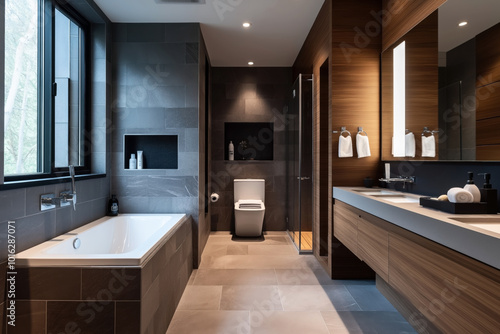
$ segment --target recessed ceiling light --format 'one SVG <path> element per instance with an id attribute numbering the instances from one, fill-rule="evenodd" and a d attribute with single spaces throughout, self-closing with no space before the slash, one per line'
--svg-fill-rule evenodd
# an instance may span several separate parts
<path id="1" fill-rule="evenodd" d="M 462 21 L 464 22 L 461 22 L 457 25 L 461 27 L 468 25 L 467 24 L 469 23 L 466 21 Z"/>
<path id="2" fill-rule="evenodd" d="M 253 61 L 249 61 L 248 64 L 249 65 L 251 66 L 255 64 L 254 63 Z"/>
<path id="3" fill-rule="evenodd" d="M 247 22 L 245 22 L 242 24 L 244 28 L 249 28 L 251 25 L 251 23 Z"/>

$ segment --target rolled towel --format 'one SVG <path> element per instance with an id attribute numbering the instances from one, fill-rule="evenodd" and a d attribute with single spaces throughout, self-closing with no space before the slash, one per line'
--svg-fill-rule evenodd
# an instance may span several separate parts
<path id="1" fill-rule="evenodd" d="M 356 146 L 358 158 L 362 158 L 371 156 L 371 154 L 369 144 L 368 136 L 364 136 L 359 133 L 356 136 Z"/>
<path id="2" fill-rule="evenodd" d="M 455 203 L 472 203 L 474 199 L 473 195 L 470 192 L 459 187 L 454 187 L 450 189 L 449 189 L 447 193 L 448 199 L 450 202 Z"/>
<path id="3" fill-rule="evenodd" d="M 426 136 L 422 136 L 422 157 L 435 157 L 436 151 L 435 146 L 435 139 L 434 135 L 431 135 L 427 137 Z"/>
<path id="4" fill-rule="evenodd" d="M 339 141 L 338 154 L 339 158 L 350 157 L 354 156 L 353 155 L 352 140 L 350 135 L 349 135 L 345 137 L 341 135 L 340 134 Z"/>
<path id="5" fill-rule="evenodd" d="M 411 132 L 410 132 L 405 135 L 405 156 L 408 157 L 415 157 L 415 153 L 416 149 L 415 148 L 416 146 L 415 141 L 415 137 L 413 133 Z"/>

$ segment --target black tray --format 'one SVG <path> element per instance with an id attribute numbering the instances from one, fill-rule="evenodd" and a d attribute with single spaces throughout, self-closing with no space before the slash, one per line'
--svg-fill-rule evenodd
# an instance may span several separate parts
<path id="1" fill-rule="evenodd" d="M 454 203 L 447 201 L 440 201 L 433 199 L 430 197 L 420 197 L 420 206 L 431 208 L 450 213 L 459 214 L 487 214 L 487 202 L 471 203 Z"/>

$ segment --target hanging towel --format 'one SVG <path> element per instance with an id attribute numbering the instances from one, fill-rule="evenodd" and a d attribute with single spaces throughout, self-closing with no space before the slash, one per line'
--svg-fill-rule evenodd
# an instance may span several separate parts
<path id="1" fill-rule="evenodd" d="M 345 137 L 341 135 L 340 134 L 339 141 L 339 145 L 338 152 L 339 158 L 350 157 L 354 156 L 353 155 L 352 140 L 350 135 L 349 135 Z"/>
<path id="2" fill-rule="evenodd" d="M 454 188 L 449 189 L 447 193 L 448 199 L 450 202 L 455 203 L 472 203 L 474 199 L 473 195 L 468 191 L 462 188 L 458 187 L 454 187 Z"/>
<path id="3" fill-rule="evenodd" d="M 415 148 L 416 146 L 414 133 L 410 132 L 405 135 L 405 156 L 408 157 L 415 157 L 415 152 L 416 150 Z"/>
<path id="4" fill-rule="evenodd" d="M 364 136 L 359 133 L 356 136 L 356 147 L 358 158 L 362 158 L 371 156 L 371 154 L 369 144 L 368 136 Z"/>
<path id="5" fill-rule="evenodd" d="M 426 136 L 422 136 L 422 157 L 435 157 L 435 150 L 436 152 L 435 145 L 435 139 L 434 135 L 431 135 L 427 137 Z"/>

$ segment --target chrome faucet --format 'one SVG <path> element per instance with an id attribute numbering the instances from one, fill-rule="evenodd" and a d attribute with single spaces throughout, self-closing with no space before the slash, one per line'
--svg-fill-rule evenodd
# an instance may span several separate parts
<path id="1" fill-rule="evenodd" d="M 75 182 L 75 172 L 74 165 L 69 165 L 68 167 L 70 176 L 71 178 L 71 192 L 69 195 L 65 196 L 65 200 L 68 201 L 72 201 L 74 211 L 76 211 L 76 207 L 77 197 Z"/>
<path id="2" fill-rule="evenodd" d="M 40 208 L 42 212 L 46 210 L 55 208 L 57 206 L 64 206 L 69 205 L 69 202 L 72 202 L 74 211 L 75 210 L 76 212 L 76 208 L 77 196 L 75 182 L 75 173 L 74 166 L 70 165 L 68 168 L 71 179 L 71 190 L 61 191 L 59 197 L 57 197 L 53 194 L 45 194 L 41 195 L 40 200 Z"/>
<path id="3" fill-rule="evenodd" d="M 398 176 L 400 177 L 390 178 L 380 178 L 379 181 L 382 181 L 387 183 L 396 182 L 403 182 L 403 189 L 407 188 L 406 187 L 406 183 L 408 183 L 412 184 L 416 182 L 416 177 L 414 176 Z"/>

